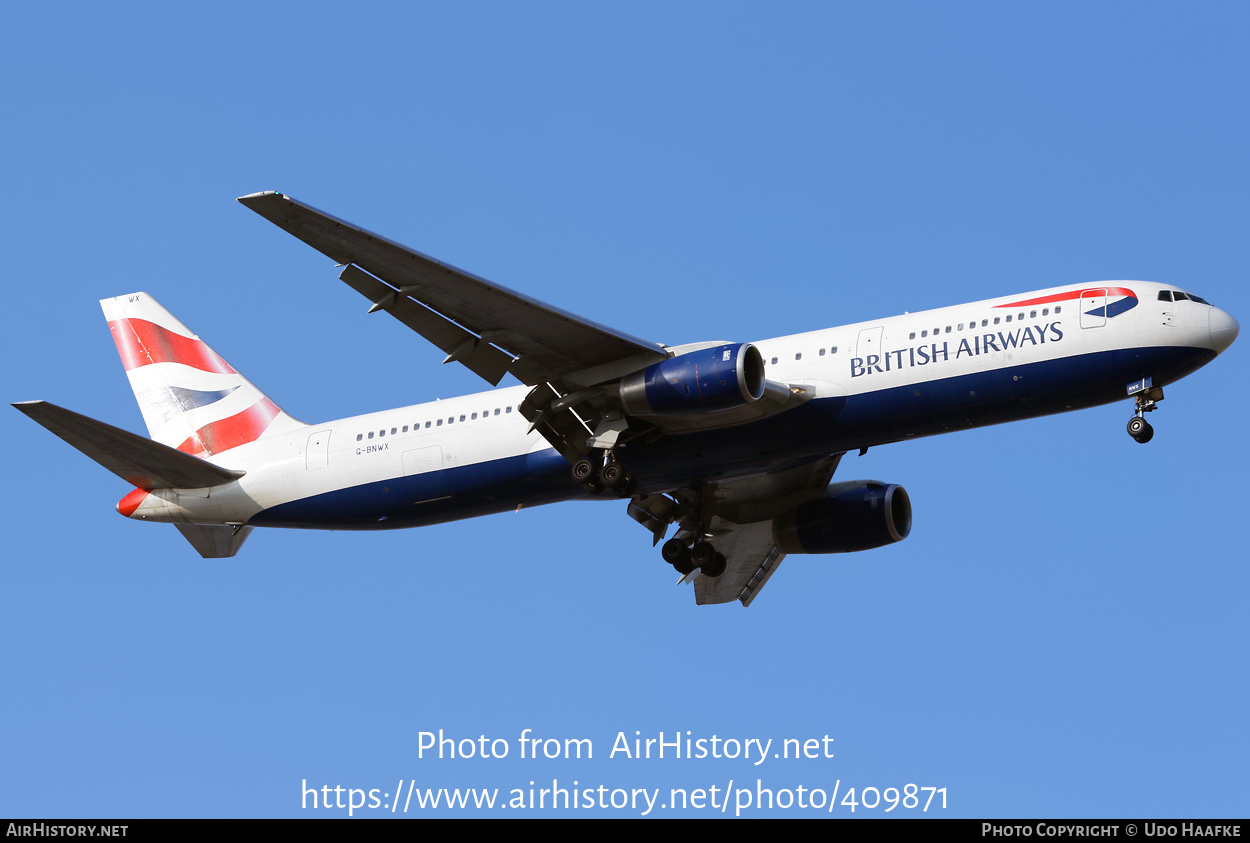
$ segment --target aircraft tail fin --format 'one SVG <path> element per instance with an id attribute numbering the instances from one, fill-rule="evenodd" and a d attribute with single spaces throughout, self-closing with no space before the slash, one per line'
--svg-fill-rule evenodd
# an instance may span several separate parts
<path id="1" fill-rule="evenodd" d="M 107 469 L 139 489 L 198 488 L 217 486 L 243 476 L 244 472 L 224 468 L 160 443 L 44 401 L 18 402 L 14 407 Z"/>
<path id="2" fill-rule="evenodd" d="M 268 435 L 306 426 L 283 411 L 147 293 L 139 292 L 100 301 L 115 343 L 152 440 L 196 457 L 210 457 Z"/>

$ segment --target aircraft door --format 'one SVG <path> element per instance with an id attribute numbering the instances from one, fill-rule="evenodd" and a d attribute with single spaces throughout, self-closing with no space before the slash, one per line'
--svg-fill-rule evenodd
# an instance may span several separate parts
<path id="1" fill-rule="evenodd" d="M 307 441 L 306 452 L 306 467 L 308 471 L 318 470 L 324 468 L 328 465 L 328 449 L 331 430 L 326 430 L 311 433 Z"/>
<path id="2" fill-rule="evenodd" d="M 1097 328 L 1102 327 L 1106 324 L 1107 302 L 1107 288 L 1096 288 L 1082 291 L 1080 299 L 1080 324 L 1082 328 Z"/>
<path id="3" fill-rule="evenodd" d="M 855 356 L 866 360 L 869 354 L 875 355 L 880 359 L 883 328 L 879 326 L 861 330 L 858 337 Z"/>
<path id="4" fill-rule="evenodd" d="M 402 464 L 404 476 L 413 480 L 406 482 L 408 490 L 414 497 L 414 504 L 441 499 L 448 494 L 447 478 L 443 470 L 443 455 L 441 446 L 434 445 L 403 451 L 402 456 Z"/>

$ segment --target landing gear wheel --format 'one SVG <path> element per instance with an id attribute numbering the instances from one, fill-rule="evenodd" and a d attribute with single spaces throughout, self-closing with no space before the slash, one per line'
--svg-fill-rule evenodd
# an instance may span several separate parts
<path id="1" fill-rule="evenodd" d="M 1144 444 L 1148 442 L 1153 438 L 1154 432 L 1153 428 L 1143 417 L 1135 416 L 1128 422 L 1127 431 L 1132 438 L 1139 443 Z"/>
<path id="2" fill-rule="evenodd" d="M 706 570 L 709 566 L 714 564 L 717 553 L 714 547 L 709 542 L 701 541 L 695 544 L 691 552 L 691 560 L 695 566 Z"/>
<path id="3" fill-rule="evenodd" d="M 714 578 L 718 577 L 725 572 L 727 563 L 725 556 L 718 552 L 714 554 L 714 560 L 702 567 L 702 575 Z"/>
<path id="4" fill-rule="evenodd" d="M 593 481 L 597 472 L 595 464 L 591 460 L 583 458 L 574 463 L 571 473 L 572 477 L 575 482 L 584 484 Z"/>
<path id="5" fill-rule="evenodd" d="M 625 473 L 621 481 L 617 483 L 614 489 L 616 493 L 623 497 L 632 497 L 637 488 L 637 480 L 631 473 Z"/>
<path id="6" fill-rule="evenodd" d="M 603 486 L 599 483 L 595 481 L 589 481 L 582 484 L 585 491 L 590 494 L 595 495 L 600 495 L 603 491 Z"/>
<path id="7" fill-rule="evenodd" d="M 600 479 L 605 487 L 615 487 L 625 478 L 625 472 L 618 462 L 610 461 L 600 470 Z"/>
<path id="8" fill-rule="evenodd" d="M 683 576 L 690 573 L 695 567 L 691 561 L 689 548 L 680 540 L 675 538 L 667 541 L 662 547 L 661 553 L 664 560 L 671 565 Z"/>

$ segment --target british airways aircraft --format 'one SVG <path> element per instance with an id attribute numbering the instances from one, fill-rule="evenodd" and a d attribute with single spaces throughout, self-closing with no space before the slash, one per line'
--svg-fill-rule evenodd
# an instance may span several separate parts
<path id="1" fill-rule="evenodd" d="M 1229 314 L 1172 285 L 1114 280 L 1063 287 L 749 343 L 710 341 L 669 347 L 599 325 L 435 260 L 275 192 L 262 192 L 238 201 L 343 266 L 340 278 L 370 301 L 369 313 L 386 311 L 493 386 L 509 373 L 524 385 L 312 425 L 288 415 L 145 292 L 104 299 L 102 307 L 151 438 L 146 438 L 42 401 L 15 404 L 18 409 L 135 487 L 116 506 L 129 519 L 173 523 L 203 557 L 233 557 L 254 526 L 349 530 L 413 527 L 577 498 L 620 498 L 657 544 L 678 527 L 662 546 L 662 558 L 693 584 L 696 603 L 752 602 L 788 553 L 835 553 L 871 549 L 908 537 L 912 505 L 902 486 L 871 480 L 830 482 L 844 453 L 872 446 L 1131 399 L 1136 406 L 1127 431 L 1140 444 L 1154 436 L 1144 414 L 1155 410 L 1166 386 L 1211 361 L 1237 338 L 1239 325 Z"/>

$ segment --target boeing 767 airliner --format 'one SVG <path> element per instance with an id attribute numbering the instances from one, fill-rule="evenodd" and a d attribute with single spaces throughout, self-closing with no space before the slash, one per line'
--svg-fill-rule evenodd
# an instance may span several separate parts
<path id="1" fill-rule="evenodd" d="M 342 265 L 341 279 L 371 302 L 368 312 L 386 311 L 495 387 L 507 373 L 524 385 L 312 425 L 287 414 L 145 292 L 100 302 L 149 432 L 149 439 L 39 400 L 15 407 L 135 487 L 116 506 L 127 518 L 173 523 L 203 557 L 233 557 L 254 526 L 352 530 L 412 527 L 589 496 L 626 499 L 628 514 L 661 541 L 663 558 L 693 584 L 697 603 L 752 602 L 787 553 L 833 553 L 870 549 L 908 537 L 912 503 L 902 486 L 870 480 L 830 483 L 843 454 L 870 446 L 1131 399 L 1136 407 L 1127 432 L 1143 444 L 1154 435 L 1145 417 L 1163 397 L 1163 387 L 1213 360 L 1237 338 L 1239 325 L 1230 315 L 1178 286 L 1129 280 L 1078 284 L 750 343 L 711 341 L 669 347 L 602 326 L 460 270 L 272 191 L 243 196 L 238 201 Z"/>

